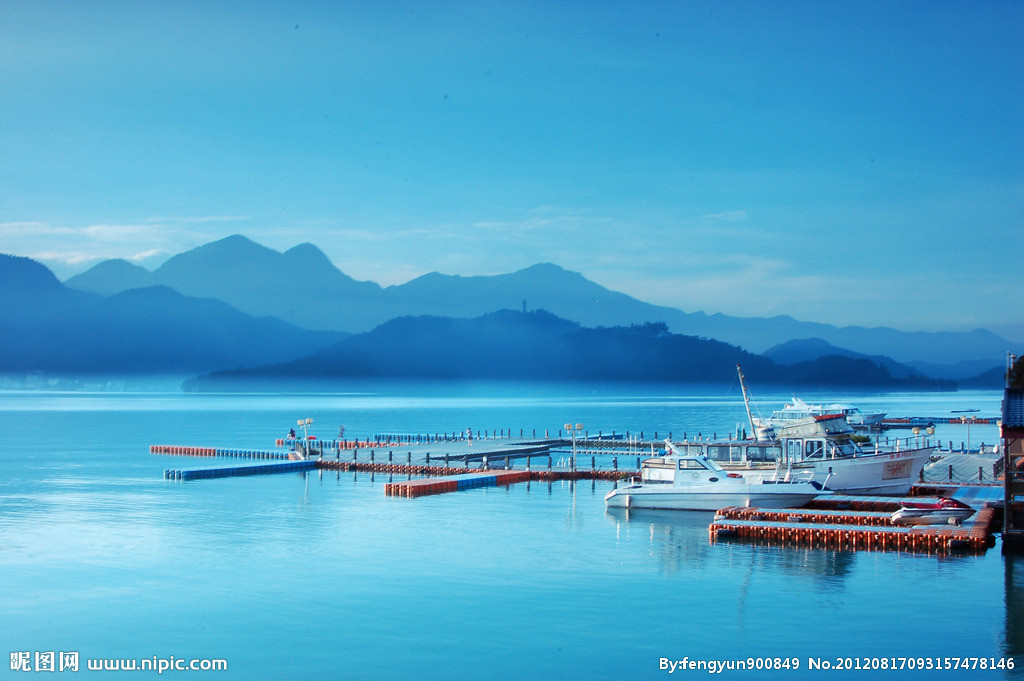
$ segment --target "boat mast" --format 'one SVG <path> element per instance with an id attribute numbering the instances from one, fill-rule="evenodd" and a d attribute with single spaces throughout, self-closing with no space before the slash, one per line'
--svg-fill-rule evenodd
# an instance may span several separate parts
<path id="1" fill-rule="evenodd" d="M 749 423 L 751 428 L 751 435 L 756 441 L 757 437 L 757 430 L 754 423 L 751 411 L 750 400 L 748 390 L 745 382 L 745 378 L 741 370 L 741 366 L 737 363 L 737 371 L 742 392 Z"/>

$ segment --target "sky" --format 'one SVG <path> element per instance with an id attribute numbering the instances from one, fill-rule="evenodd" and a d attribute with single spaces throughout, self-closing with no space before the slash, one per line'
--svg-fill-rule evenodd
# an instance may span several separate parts
<path id="1" fill-rule="evenodd" d="M 684 309 L 742 316 L 790 315 L 802 320 L 917 330 L 991 329 L 1013 340 L 1024 340 L 1024 270 L 1020 265 L 1024 215 L 1024 2 L 1003 2 L 574 2 L 118 2 L 0 2 L 0 252 L 36 258 L 64 279 L 107 258 L 125 258 L 151 269 L 174 254 L 237 233 L 277 250 L 312 242 L 349 276 L 390 286 L 432 271 L 464 275 L 500 274 L 548 261 L 645 301 Z"/>

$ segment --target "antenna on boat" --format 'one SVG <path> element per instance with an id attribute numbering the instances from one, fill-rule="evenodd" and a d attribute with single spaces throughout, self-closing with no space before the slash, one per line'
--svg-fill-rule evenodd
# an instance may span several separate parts
<path id="1" fill-rule="evenodd" d="M 751 433 L 753 438 L 757 440 L 757 430 L 755 426 L 751 411 L 750 400 L 749 393 L 745 382 L 745 378 L 741 370 L 741 366 L 737 363 L 737 371 L 741 388 L 747 414 L 751 429 Z"/>

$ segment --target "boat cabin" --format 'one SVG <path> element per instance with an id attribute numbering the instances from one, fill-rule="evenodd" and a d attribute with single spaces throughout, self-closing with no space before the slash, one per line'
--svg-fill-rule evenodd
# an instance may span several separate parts
<path id="1" fill-rule="evenodd" d="M 642 470 L 642 479 L 650 481 L 670 481 L 681 457 L 706 457 L 712 464 L 741 468 L 775 468 L 836 458 L 847 458 L 862 455 L 863 451 L 853 439 L 853 430 L 840 414 L 801 419 L 781 429 L 778 438 L 770 440 L 689 441 L 666 445 L 673 454 L 644 460 Z"/>

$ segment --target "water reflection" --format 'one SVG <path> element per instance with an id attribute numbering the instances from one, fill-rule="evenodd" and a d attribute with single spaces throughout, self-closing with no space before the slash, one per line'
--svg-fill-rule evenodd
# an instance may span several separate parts
<path id="1" fill-rule="evenodd" d="M 705 561 L 705 554 L 708 548 L 707 527 L 712 517 L 710 513 L 691 511 L 670 511 L 647 509 L 606 508 L 606 516 L 615 523 L 617 539 L 629 541 L 638 539 L 650 543 L 653 554 L 657 556 L 662 572 L 671 574 L 701 566 Z"/>
<path id="2" fill-rule="evenodd" d="M 1024 555 L 1006 552 L 1003 557 L 1005 576 L 1004 580 L 1006 613 L 1005 620 L 1005 634 L 1004 653 L 1009 656 L 1024 656 Z"/>
<path id="3" fill-rule="evenodd" d="M 634 540 L 639 537 L 649 542 L 663 572 L 667 574 L 709 566 L 712 561 L 726 560 L 734 564 L 738 561 L 749 561 L 751 570 L 773 571 L 780 574 L 821 579 L 829 589 L 839 588 L 852 573 L 856 562 L 856 552 L 804 547 L 777 547 L 735 542 L 720 542 L 713 544 L 709 541 L 708 526 L 713 521 L 713 514 L 701 511 L 667 511 L 663 510 L 608 508 L 605 516 L 615 523 L 617 537 L 621 540 Z"/>

